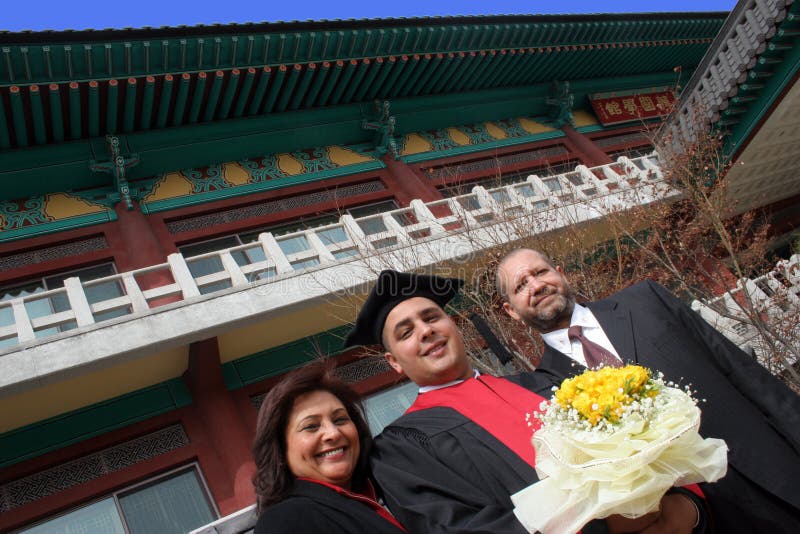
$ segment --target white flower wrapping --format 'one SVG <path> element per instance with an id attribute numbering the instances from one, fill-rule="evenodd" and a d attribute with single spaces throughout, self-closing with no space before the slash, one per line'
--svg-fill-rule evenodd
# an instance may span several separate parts
<path id="1" fill-rule="evenodd" d="M 642 413 L 629 413 L 615 425 L 605 425 L 605 429 L 586 430 L 559 424 L 544 416 L 542 427 L 534 433 L 533 442 L 536 452 L 536 469 L 540 481 L 512 495 L 516 516 L 529 531 L 550 534 L 574 534 L 591 520 L 617 514 L 629 517 L 637 517 L 658 509 L 660 500 L 669 488 L 699 482 L 714 482 L 725 475 L 727 468 L 727 447 L 724 441 L 711 438 L 704 439 L 698 434 L 700 411 L 691 395 L 674 387 L 662 386 L 650 408 Z M 553 401 L 547 405 L 554 408 L 557 403 Z"/>

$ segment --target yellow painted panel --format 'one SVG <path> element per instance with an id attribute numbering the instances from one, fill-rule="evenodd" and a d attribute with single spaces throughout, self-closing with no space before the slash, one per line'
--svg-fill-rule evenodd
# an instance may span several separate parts
<path id="1" fill-rule="evenodd" d="M 244 185 L 251 182 L 251 176 L 249 172 L 244 169 L 237 163 L 225 163 L 222 167 L 223 176 L 226 182 L 234 186 Z"/>
<path id="2" fill-rule="evenodd" d="M 449 136 L 456 144 L 461 146 L 470 145 L 471 141 L 468 135 L 454 127 L 451 127 L 446 129 Z"/>
<path id="3" fill-rule="evenodd" d="M 517 119 L 521 127 L 528 132 L 532 134 L 536 134 L 554 131 L 553 128 L 533 120 L 524 117 Z"/>
<path id="4" fill-rule="evenodd" d="M 327 149 L 329 159 L 338 166 L 344 166 L 375 161 L 374 158 L 360 154 L 352 150 L 338 146 L 329 146 Z"/>
<path id="5" fill-rule="evenodd" d="M 417 134 L 410 134 L 405 137 L 400 154 L 403 155 L 408 155 L 428 152 L 433 150 L 432 144 L 430 143 L 421 136 Z"/>
<path id="6" fill-rule="evenodd" d="M 0 420 L 0 433 L 1 433 L 110 399 L 181 376 L 188 367 L 188 346 L 186 346 L 130 361 L 85 375 L 50 384 L 12 396 L 0 398 L 0 412 L 3 416 Z"/>
<path id="7" fill-rule="evenodd" d="M 355 297 L 333 297 L 331 302 L 270 318 L 267 322 L 247 326 L 243 328 L 226 332 L 218 337 L 218 342 L 221 363 L 227 362 L 316 334 L 353 321 L 355 313 L 360 307 L 359 303 L 363 300 Z"/>
<path id="8" fill-rule="evenodd" d="M 305 173 L 305 168 L 302 162 L 290 154 L 286 153 L 276 154 L 277 164 L 278 168 L 285 174 L 290 176 L 299 175 Z"/>
<path id="9" fill-rule="evenodd" d="M 46 195 L 43 212 L 53 220 L 59 220 L 68 218 L 96 213 L 107 212 L 107 207 L 64 193 L 53 193 Z"/>
<path id="10" fill-rule="evenodd" d="M 192 183 L 180 172 L 173 172 L 164 175 L 157 183 L 154 187 L 152 192 L 143 199 L 143 202 L 153 202 L 161 200 L 191 195 L 193 191 Z"/>
<path id="11" fill-rule="evenodd" d="M 595 115 L 585 110 L 577 110 L 573 112 L 573 117 L 576 127 L 589 126 L 599 124 L 595 116 Z"/>
<path id="12" fill-rule="evenodd" d="M 506 139 L 508 136 L 505 130 L 504 130 L 495 124 L 487 121 L 484 125 L 487 131 L 493 138 L 498 139 Z"/>

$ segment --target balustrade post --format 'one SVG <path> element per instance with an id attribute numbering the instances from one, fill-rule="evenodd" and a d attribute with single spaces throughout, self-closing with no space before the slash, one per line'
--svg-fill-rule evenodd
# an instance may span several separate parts
<path id="1" fill-rule="evenodd" d="M 82 285 L 80 279 L 76 277 L 72 277 L 64 280 L 64 285 L 69 302 L 77 323 L 78 327 L 90 325 L 95 323 L 91 308 Z"/>
<path id="2" fill-rule="evenodd" d="M 340 221 L 353 242 L 360 250 L 362 254 L 368 254 L 374 252 L 375 248 L 369 240 L 367 236 L 352 216 L 348 214 L 341 215 Z"/>
<path id="3" fill-rule="evenodd" d="M 223 267 L 229 276 L 231 281 L 231 285 L 235 287 L 245 285 L 249 282 L 239 266 L 232 256 L 229 250 L 224 250 L 219 253 Z"/>
<path id="4" fill-rule="evenodd" d="M 428 221 L 431 233 L 432 234 L 442 233 L 445 231 L 443 226 L 438 222 L 436 217 L 425 203 L 418 199 L 415 199 L 411 201 L 410 205 L 413 209 L 418 220 L 423 221 Z"/>
<path id="5" fill-rule="evenodd" d="M 169 255 L 167 259 L 174 279 L 181 289 L 184 300 L 201 294 L 194 279 L 183 257 L 180 253 L 174 253 Z"/>
<path id="6" fill-rule="evenodd" d="M 11 304 L 17 331 L 17 338 L 19 343 L 22 343 L 34 340 L 36 337 L 28 314 L 23 301 L 22 298 L 11 300 Z"/>
<path id="7" fill-rule="evenodd" d="M 125 273 L 122 275 L 122 279 L 125 289 L 125 291 L 131 302 L 133 313 L 146 312 L 149 308 L 149 307 L 141 289 L 136 281 L 134 276 L 130 273 Z"/>
<path id="8" fill-rule="evenodd" d="M 272 233 L 268 232 L 259 234 L 259 240 L 265 253 L 268 258 L 272 258 L 275 264 L 277 274 L 281 274 L 293 272 L 294 269 L 281 249 Z"/>
<path id="9" fill-rule="evenodd" d="M 305 235 L 311 247 L 317 252 L 320 262 L 320 263 L 325 264 L 332 263 L 336 261 L 335 257 L 325 245 L 315 231 L 306 231 Z"/>

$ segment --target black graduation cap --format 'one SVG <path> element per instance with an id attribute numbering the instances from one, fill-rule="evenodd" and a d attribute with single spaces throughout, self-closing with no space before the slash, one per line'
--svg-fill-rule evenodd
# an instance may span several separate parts
<path id="1" fill-rule="evenodd" d="M 345 348 L 360 345 L 382 344 L 382 331 L 387 317 L 393 308 L 405 300 L 415 297 L 425 297 L 444 307 L 458 292 L 465 282 L 459 279 L 400 272 L 389 270 L 383 270 L 379 275 L 376 283 L 362 307 L 356 320 L 355 327 L 350 331 L 345 340 Z"/>

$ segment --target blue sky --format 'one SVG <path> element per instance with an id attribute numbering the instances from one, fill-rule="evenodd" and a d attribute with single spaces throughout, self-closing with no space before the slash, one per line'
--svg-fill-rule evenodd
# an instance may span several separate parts
<path id="1" fill-rule="evenodd" d="M 93 29 L 153 26 L 169 26 L 220 23 L 300 20 L 492 14 L 506 14 L 689 11 L 729 11 L 735 4 L 735 0 L 608 0 L 604 2 L 583 0 L 327 0 L 193 0 L 5 0 L 0 17 L 0 30 Z"/>

